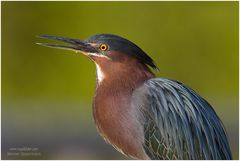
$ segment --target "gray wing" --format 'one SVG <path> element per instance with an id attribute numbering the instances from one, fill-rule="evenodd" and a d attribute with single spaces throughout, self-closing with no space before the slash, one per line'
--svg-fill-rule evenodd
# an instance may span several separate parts
<path id="1" fill-rule="evenodd" d="M 144 85 L 145 94 L 140 96 L 138 99 L 141 103 L 144 120 L 144 124 L 145 142 L 144 149 L 151 159 L 228 159 L 232 159 L 232 156 L 226 134 L 222 123 L 209 103 L 204 100 L 204 99 L 191 89 L 176 81 L 165 79 L 154 78 L 147 81 Z"/>

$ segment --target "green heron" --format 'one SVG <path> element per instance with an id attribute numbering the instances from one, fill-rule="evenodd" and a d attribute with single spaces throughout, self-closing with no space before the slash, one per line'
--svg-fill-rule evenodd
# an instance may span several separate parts
<path id="1" fill-rule="evenodd" d="M 192 89 L 177 81 L 163 78 L 157 78 L 149 68 L 158 69 L 154 62 L 145 52 L 132 42 L 128 40 L 118 36 L 110 34 L 99 34 L 91 37 L 87 40 L 82 41 L 80 40 L 62 37 L 45 35 L 39 37 L 62 41 L 71 45 L 47 44 L 38 43 L 45 46 L 72 50 L 83 54 L 91 59 L 96 64 L 97 72 L 97 83 L 93 105 L 93 114 L 95 123 L 98 130 L 102 137 L 115 148 L 126 156 L 136 159 L 217 159 L 233 159 L 224 127 L 221 121 L 210 104 L 194 91 Z"/>

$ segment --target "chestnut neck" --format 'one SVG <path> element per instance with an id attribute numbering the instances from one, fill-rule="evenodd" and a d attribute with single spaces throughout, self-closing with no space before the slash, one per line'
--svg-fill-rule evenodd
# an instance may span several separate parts
<path id="1" fill-rule="evenodd" d="M 111 143 L 116 149 L 118 149 L 125 154 L 140 159 L 148 159 L 142 147 L 142 143 L 144 142 L 143 134 L 141 134 L 144 130 L 140 130 L 141 126 L 135 116 L 137 112 L 131 105 L 131 97 L 134 90 L 135 89 L 143 84 L 147 80 L 152 78 L 156 76 L 151 72 L 147 66 L 141 63 L 136 59 L 126 55 L 126 56 L 119 53 L 112 53 L 112 58 L 103 57 L 95 58 L 95 62 L 97 66 L 97 73 L 98 77 L 97 83 L 96 94 L 94 99 L 94 103 L 93 112 L 95 123 L 99 131 L 107 141 Z"/>
<path id="2" fill-rule="evenodd" d="M 144 64 L 143 64 L 136 59 L 126 55 L 122 56 L 122 54 L 115 52 L 116 53 L 112 53 L 112 58 L 106 59 L 108 58 L 103 58 L 95 59 L 95 63 L 96 63 L 98 69 L 97 74 L 99 78 L 97 78 L 97 91 L 95 92 L 100 92 L 99 90 L 105 90 L 110 88 L 112 92 L 117 92 L 129 90 L 133 90 L 139 86 L 144 82 L 149 79 L 155 77 L 155 76 L 148 67 Z"/>

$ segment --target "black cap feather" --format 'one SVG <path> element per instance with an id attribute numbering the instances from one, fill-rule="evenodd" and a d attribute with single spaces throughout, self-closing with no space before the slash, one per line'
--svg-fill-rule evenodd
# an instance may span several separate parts
<path id="1" fill-rule="evenodd" d="M 147 55 L 142 49 L 132 42 L 126 39 L 116 35 L 110 34 L 97 34 L 99 35 L 95 35 L 89 38 L 87 41 L 93 43 L 105 43 L 109 44 L 111 50 L 121 51 L 122 52 L 129 55 L 134 57 L 144 64 L 148 65 L 151 67 L 156 70 L 159 70 L 152 59 L 152 58 Z"/>

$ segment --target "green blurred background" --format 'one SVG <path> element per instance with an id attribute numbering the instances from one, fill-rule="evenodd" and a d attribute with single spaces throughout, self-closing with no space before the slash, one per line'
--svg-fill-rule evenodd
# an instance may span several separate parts
<path id="1" fill-rule="evenodd" d="M 91 106 L 95 88 L 95 65 L 89 60 L 83 56 L 73 52 L 42 47 L 35 44 L 37 42 L 47 42 L 35 36 L 38 35 L 47 34 L 81 39 L 85 39 L 94 34 L 103 33 L 113 33 L 126 38 L 136 43 L 154 59 L 160 69 L 160 73 L 155 73 L 160 77 L 164 77 L 178 80 L 186 84 L 194 89 L 211 103 L 225 125 L 229 138 L 234 159 L 238 159 L 238 48 L 238 1 L 233 2 L 1 2 L 2 28 L 2 159 L 127 159 L 103 141 L 98 134 L 93 123 Z M 16 155 L 17 151 L 30 153 L 32 149 L 33 153 L 28 155 Z"/>

